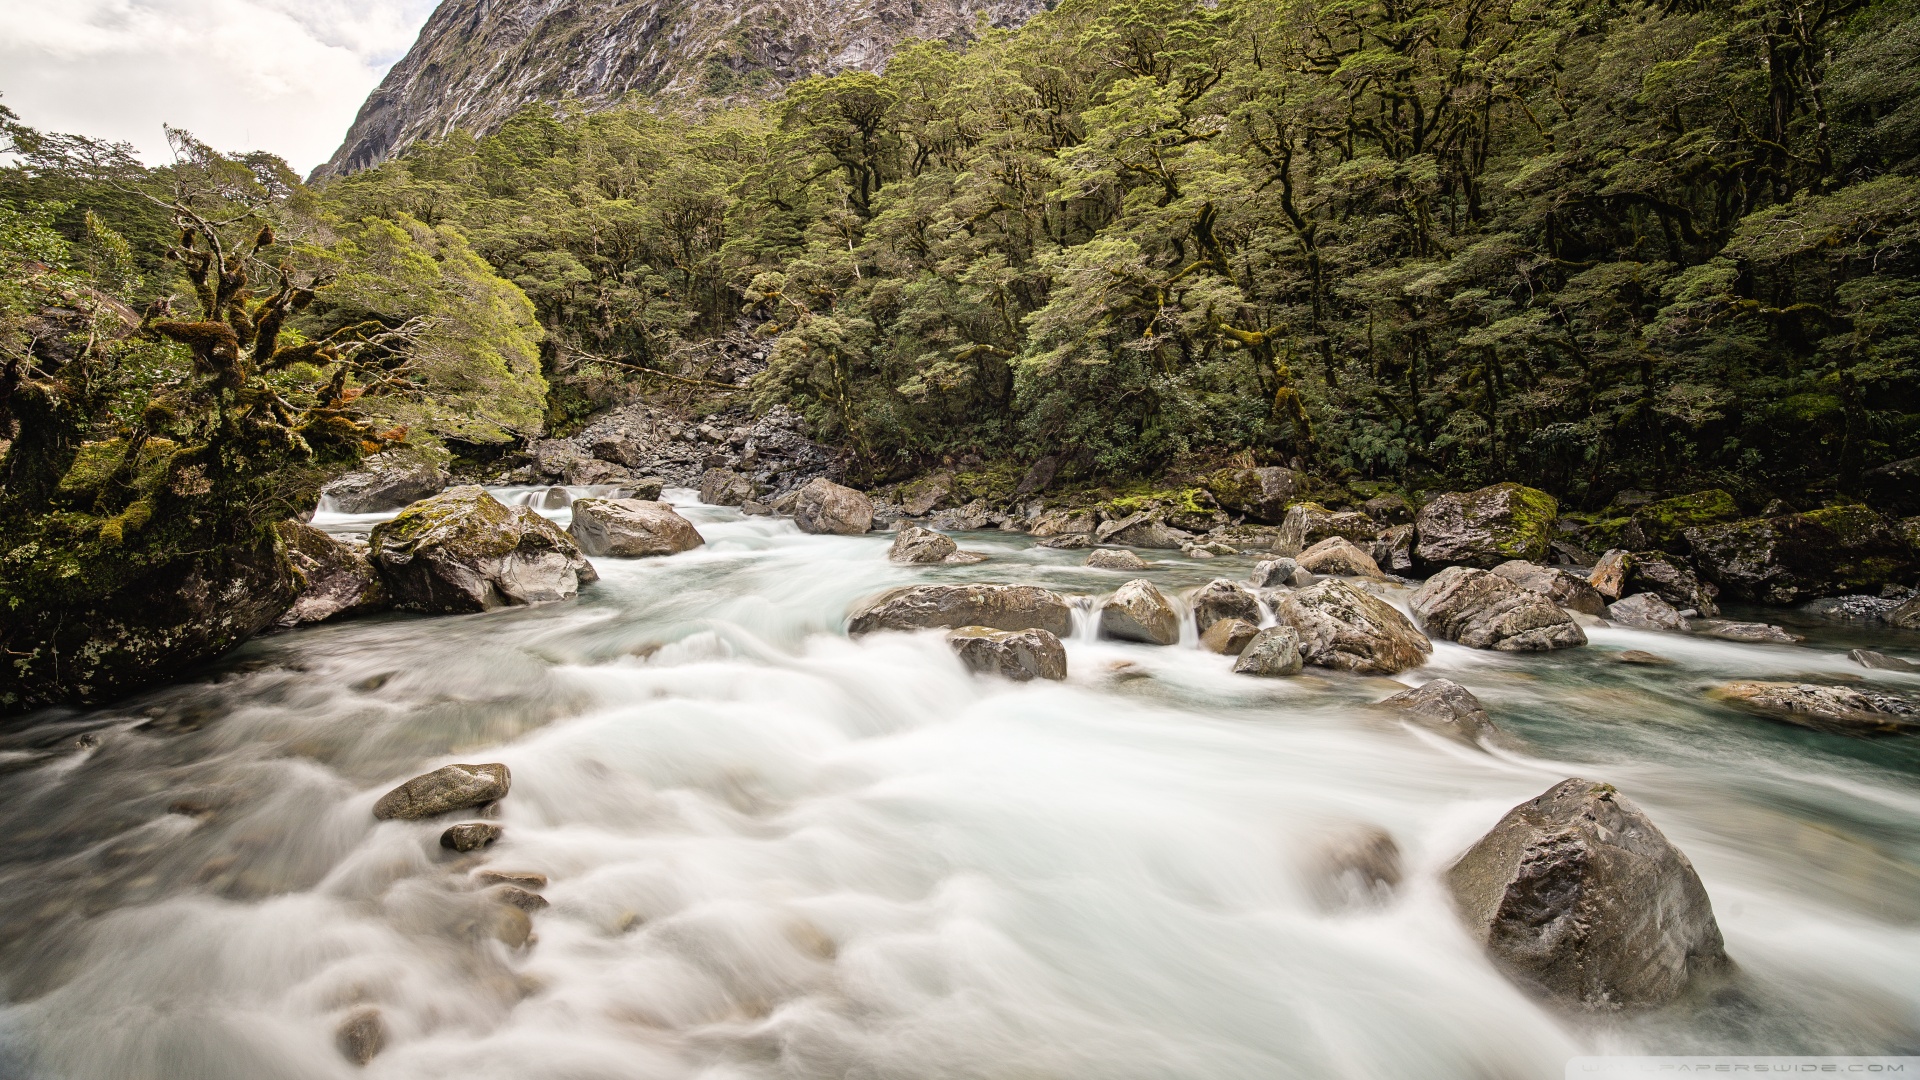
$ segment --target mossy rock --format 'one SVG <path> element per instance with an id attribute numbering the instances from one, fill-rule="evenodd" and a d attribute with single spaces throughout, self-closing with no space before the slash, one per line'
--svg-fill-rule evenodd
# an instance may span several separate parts
<path id="1" fill-rule="evenodd" d="M 465 484 L 411 505 L 394 519 L 375 527 L 370 538 L 372 557 L 386 579 L 398 607 L 427 612 L 476 612 L 506 606 L 570 599 L 581 585 L 597 580 L 597 574 L 566 532 L 525 506 L 506 507 L 479 486 Z"/>
<path id="2" fill-rule="evenodd" d="M 1418 542 L 1415 551 L 1416 560 L 1430 568 L 1460 565 L 1489 569 L 1511 559 L 1545 562 L 1558 514 L 1558 501 L 1548 493 L 1509 481 L 1469 492 L 1448 493 L 1431 498 L 1421 509 L 1417 518 Z"/>
<path id="3" fill-rule="evenodd" d="M 1687 530 L 1686 537 L 1701 573 L 1734 599 L 1783 604 L 1848 593 L 1875 592 L 1887 584 L 1908 584 L 1920 570 L 1920 554 L 1893 523 L 1867 506 L 1855 504 L 1765 518 L 1755 518 Z"/>
<path id="4" fill-rule="evenodd" d="M 57 497 L 72 503 L 82 502 L 99 497 L 126 461 L 130 444 L 126 438 L 86 442 L 78 448 L 73 461 L 55 489 Z M 167 468 L 178 448 L 173 441 L 162 438 L 149 438 L 142 444 L 132 471 L 130 488 L 142 494 L 153 492 L 164 479 Z"/>
<path id="5" fill-rule="evenodd" d="M 1736 520 L 1742 516 L 1734 498 L 1723 489 L 1710 490 L 1658 501 L 1634 508 L 1630 515 L 1596 521 L 1581 532 L 1582 545 L 1595 551 L 1619 548 L 1638 550 L 1656 549 L 1673 554 L 1687 554 L 1686 530 Z"/>

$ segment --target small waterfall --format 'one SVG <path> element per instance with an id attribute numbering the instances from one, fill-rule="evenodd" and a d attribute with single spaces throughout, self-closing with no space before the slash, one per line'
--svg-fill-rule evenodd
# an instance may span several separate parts
<path id="1" fill-rule="evenodd" d="M 1092 596 L 1075 596 L 1070 598 L 1072 621 L 1072 631 L 1070 640 L 1082 643 L 1091 643 L 1097 641 L 1099 636 L 1099 606 L 1105 599 Z"/>

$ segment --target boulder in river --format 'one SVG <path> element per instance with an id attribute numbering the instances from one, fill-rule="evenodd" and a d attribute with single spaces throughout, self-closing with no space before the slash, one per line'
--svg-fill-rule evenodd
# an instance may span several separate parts
<path id="1" fill-rule="evenodd" d="M 701 476 L 699 482 L 700 501 L 712 505 L 740 506 L 758 494 L 758 485 L 750 478 L 730 469 L 717 467 L 707 469 Z"/>
<path id="2" fill-rule="evenodd" d="M 1197 631 L 1203 634 L 1218 620 L 1236 618 L 1258 626 L 1262 618 L 1258 600 L 1250 591 L 1231 581 L 1217 578 L 1188 595 L 1188 603 L 1194 614 Z"/>
<path id="3" fill-rule="evenodd" d="M 1711 692 L 1715 698 L 1748 712 L 1819 731 L 1858 736 L 1920 733 L 1920 703 L 1875 689 L 1786 682 L 1743 681 L 1725 684 Z"/>
<path id="4" fill-rule="evenodd" d="M 1588 582 L 1603 599 L 1609 602 L 1617 600 L 1627 594 L 1627 579 L 1631 569 L 1632 555 L 1623 549 L 1611 549 L 1603 553 L 1590 570 L 1588 576 Z"/>
<path id="5" fill-rule="evenodd" d="M 895 589 L 856 609 L 850 616 L 849 633 L 855 636 L 876 631 L 983 626 L 1000 630 L 1044 629 L 1058 637 L 1072 634 L 1072 610 L 1061 595 L 1035 586 L 991 584 L 924 585 Z"/>
<path id="6" fill-rule="evenodd" d="M 1677 610 L 1655 593 L 1636 593 L 1608 606 L 1608 619 L 1621 625 L 1636 629 L 1673 632 L 1687 632 L 1691 625 Z"/>
<path id="7" fill-rule="evenodd" d="M 335 1035 L 336 1047 L 344 1058 L 356 1066 L 367 1066 L 385 1047 L 389 1037 L 381 1011 L 375 1006 L 363 1006 L 352 1011 L 337 1025 Z"/>
<path id="8" fill-rule="evenodd" d="M 1653 666 L 1669 666 L 1673 664 L 1672 660 L 1644 650 L 1625 650 L 1614 656 L 1616 662 L 1638 665 Z"/>
<path id="9" fill-rule="evenodd" d="M 1804 640 L 1802 636 L 1790 633 L 1780 626 L 1762 623 L 1710 619 L 1692 622 L 1692 629 L 1696 632 L 1725 640 L 1747 643 L 1766 644 L 1794 644 Z"/>
<path id="10" fill-rule="evenodd" d="M 1484 739 L 1497 736 L 1498 730 L 1476 696 L 1455 682 L 1442 677 L 1384 699 L 1377 704 L 1397 712 L 1409 720 L 1470 745 L 1477 745 Z"/>
<path id="11" fill-rule="evenodd" d="M 300 576 L 299 593 L 274 625 L 284 629 L 331 619 L 385 610 L 392 603 L 388 591 L 368 556 L 365 546 L 345 542 L 309 525 L 290 521 L 277 526 L 289 560 Z"/>
<path id="12" fill-rule="evenodd" d="M 1136 572 L 1147 569 L 1149 564 L 1133 552 L 1125 549 L 1107 548 L 1099 548 L 1090 552 L 1084 564 L 1091 568 Z"/>
<path id="13" fill-rule="evenodd" d="M 1849 659 L 1869 669 L 1901 671 L 1920 671 L 1920 663 L 1918 663 L 1876 651 L 1863 649 L 1853 649 L 1848 654 Z"/>
<path id="14" fill-rule="evenodd" d="M 1402 880 L 1401 854 L 1397 844 L 1386 830 L 1374 825 L 1358 825 L 1341 829 L 1324 838 L 1316 845 L 1307 867 L 1309 891 L 1320 908 L 1326 911 L 1372 906 L 1387 900 Z"/>
<path id="15" fill-rule="evenodd" d="M 1341 537 L 1357 545 L 1371 546 L 1380 531 L 1380 525 L 1366 514 L 1352 511 L 1335 512 L 1316 502 L 1299 502 L 1288 508 L 1272 550 L 1276 554 L 1297 558 L 1304 551 L 1330 537 Z"/>
<path id="16" fill-rule="evenodd" d="M 484 848 L 497 841 L 503 833 L 502 826 L 492 822 L 465 822 L 448 827 L 441 835 L 439 841 L 441 847 L 458 852 L 465 853 Z"/>
<path id="17" fill-rule="evenodd" d="M 1417 562 L 1432 568 L 1459 565 L 1488 569 L 1512 558 L 1539 563 L 1547 557 L 1558 512 L 1558 501 L 1544 492 L 1509 481 L 1470 492 L 1447 493 L 1435 497 L 1422 507 L 1417 518 L 1418 541 L 1414 552 Z"/>
<path id="18" fill-rule="evenodd" d="M 322 497 L 338 512 L 352 514 L 374 513 L 397 510 L 438 493 L 446 487 L 449 479 L 444 463 L 424 453 L 403 447 L 366 458 L 359 470 L 340 477 L 322 488 Z"/>
<path id="19" fill-rule="evenodd" d="M 1277 467 L 1222 469 L 1206 478 L 1206 487 L 1222 507 L 1255 521 L 1277 524 L 1283 521 L 1288 503 L 1304 487 L 1300 475 L 1287 468 Z"/>
<path id="20" fill-rule="evenodd" d="M 1255 624 L 1242 619 L 1229 617 L 1216 620 L 1200 636 L 1200 643 L 1203 648 L 1222 655 L 1239 656 L 1259 633 L 1259 629 Z"/>
<path id="21" fill-rule="evenodd" d="M 615 497 L 622 499 L 633 499 L 647 501 L 658 501 L 665 487 L 665 481 L 660 477 L 647 476 L 631 478 L 621 482 Z"/>
<path id="22" fill-rule="evenodd" d="M 1594 616 L 1604 616 L 1607 601 L 1586 577 L 1558 567 L 1551 567 L 1520 560 L 1509 560 L 1494 568 L 1491 572 L 1510 581 L 1524 589 L 1543 595 L 1562 608 Z"/>
<path id="23" fill-rule="evenodd" d="M 1685 534 L 1700 572 L 1733 599 L 1787 605 L 1814 598 L 1879 589 L 1883 584 L 1909 582 L 1920 570 L 1920 557 L 1889 520 L 1864 505 L 1845 505 L 1809 512 L 1750 519 L 1688 530 Z"/>
<path id="24" fill-rule="evenodd" d="M 1300 650 L 1300 635 L 1291 625 L 1280 625 L 1261 629 L 1241 651 L 1233 669 L 1235 673 L 1263 677 L 1284 677 L 1299 674 L 1305 665 Z"/>
<path id="25" fill-rule="evenodd" d="M 1073 510 L 1057 509 L 1043 512 L 1030 523 L 1028 531 L 1033 536 L 1039 538 L 1052 538 L 1092 534 L 1099 523 L 1093 511 L 1088 509 Z"/>
<path id="26" fill-rule="evenodd" d="M 1663 1005 L 1678 997 L 1693 979 L 1723 972 L 1729 965 L 1709 897 L 1692 865 L 1639 809 L 1609 785 L 1573 777 L 1511 810 L 1446 872 L 1447 886 L 1467 927 L 1501 969 L 1517 983 L 1567 1007 L 1594 1012 L 1638 1009 Z"/>
<path id="27" fill-rule="evenodd" d="M 1179 639 L 1180 617 L 1172 602 L 1151 582 L 1145 579 L 1135 579 L 1122 585 L 1102 607 L 1099 618 L 1100 632 L 1107 637 L 1164 646 L 1175 644 Z"/>
<path id="28" fill-rule="evenodd" d="M 1690 609 L 1703 618 L 1718 615 L 1716 587 L 1700 580 L 1688 566 L 1673 556 L 1657 551 L 1640 551 L 1632 553 L 1627 563 L 1625 593 L 1653 592 L 1679 610 Z"/>
<path id="29" fill-rule="evenodd" d="M 863 493 L 820 477 L 801 488 L 792 510 L 796 526 L 802 531 L 813 534 L 860 535 L 870 531 L 873 522 L 874 510 L 872 501 Z"/>
<path id="30" fill-rule="evenodd" d="M 1170 526 L 1152 511 L 1141 511 L 1101 524 L 1094 532 L 1095 542 L 1155 549 L 1178 550 L 1192 539 L 1191 535 Z"/>
<path id="31" fill-rule="evenodd" d="M 1586 645 L 1586 635 L 1575 621 L 1543 595 L 1521 587 L 1504 577 L 1488 571 L 1453 565 L 1432 577 L 1413 593 L 1408 603 L 1427 633 L 1475 648 L 1503 651 L 1542 651 Z"/>
<path id="32" fill-rule="evenodd" d="M 1276 614 L 1299 633 L 1301 654 L 1307 664 L 1367 674 L 1390 674 L 1424 664 L 1433 649 L 1430 640 L 1404 615 L 1383 600 L 1336 578 L 1278 597 Z"/>
<path id="33" fill-rule="evenodd" d="M 583 498 L 574 502 L 572 522 L 568 531 L 586 555 L 634 558 L 670 555 L 703 546 L 704 540 L 692 524 L 667 503 L 634 499 Z"/>
<path id="34" fill-rule="evenodd" d="M 947 643 L 970 670 L 977 673 L 998 675 L 1016 681 L 1028 681 L 1036 678 L 1062 681 L 1067 675 L 1067 659 L 1064 647 L 1057 636 L 1043 629 L 1010 631 L 981 626 L 968 626 L 951 630 L 946 636 Z"/>
<path id="35" fill-rule="evenodd" d="M 1298 566 L 1312 573 L 1337 576 L 1359 576 L 1382 577 L 1379 566 L 1370 555 L 1345 537 L 1336 535 L 1323 539 L 1301 552 L 1297 557 Z"/>
<path id="36" fill-rule="evenodd" d="M 1292 558 L 1282 557 L 1256 563 L 1251 576 L 1252 583 L 1259 588 L 1271 588 L 1287 585 L 1305 585 L 1309 581 L 1300 570 L 1296 561 Z"/>
<path id="37" fill-rule="evenodd" d="M 567 533 L 526 506 L 505 507 L 479 486 L 461 486 L 414 504 L 394 519 L 376 526 L 371 535 L 372 558 L 385 578 L 397 606 L 411 610 L 442 613 L 484 611 L 504 606 L 571 599 L 580 585 L 598 580 L 597 574 Z"/>
<path id="38" fill-rule="evenodd" d="M 952 539 L 932 530 L 916 526 L 905 526 L 897 531 L 888 555 L 890 561 L 903 564 L 936 564 L 942 562 L 959 549 Z"/>
<path id="39" fill-rule="evenodd" d="M 1411 524 L 1399 524 L 1387 528 L 1379 534 L 1370 547 L 1369 554 L 1381 571 L 1397 574 L 1406 574 L 1414 569 L 1413 547 L 1417 537 L 1415 526 Z"/>
<path id="40" fill-rule="evenodd" d="M 481 764 L 451 764 L 413 778 L 385 794 L 374 804 L 373 813 L 377 819 L 416 820 L 490 803 L 504 797 L 510 789 L 511 775 L 507 765 L 496 763 Z"/>

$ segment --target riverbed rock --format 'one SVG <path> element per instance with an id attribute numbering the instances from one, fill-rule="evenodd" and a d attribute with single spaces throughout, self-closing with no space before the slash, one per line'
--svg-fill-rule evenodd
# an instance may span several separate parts
<path id="1" fill-rule="evenodd" d="M 1676 999 L 1694 979 L 1722 973 L 1729 965 L 1708 895 L 1690 862 L 1638 808 L 1609 785 L 1572 777 L 1512 810 L 1446 872 L 1446 881 L 1459 914 L 1499 968 L 1517 983 L 1558 1003 L 1582 1011 L 1607 1012 L 1660 1006 Z"/>
<path id="2" fill-rule="evenodd" d="M 1675 557 L 1659 551 L 1638 551 L 1632 553 L 1627 565 L 1625 593 L 1651 592 L 1656 594 L 1678 609 L 1693 609 L 1700 617 L 1712 617 L 1718 614 L 1716 599 L 1719 590 L 1710 583 L 1702 582 L 1689 567 Z"/>
<path id="3" fill-rule="evenodd" d="M 1509 481 L 1470 492 L 1441 494 L 1423 505 L 1417 519 L 1418 541 L 1413 552 L 1418 563 L 1433 569 L 1456 565 L 1488 569 L 1510 559 L 1541 563 L 1547 556 L 1558 511 L 1558 501 L 1544 492 Z"/>
<path id="4" fill-rule="evenodd" d="M 1901 607 L 1903 601 L 1884 597 L 1855 594 L 1815 599 L 1799 606 L 1798 610 L 1804 614 L 1842 622 L 1875 624 L 1887 622 L 1892 613 Z"/>
<path id="5" fill-rule="evenodd" d="M 443 462 L 420 452 L 389 451 L 366 458 L 360 469 L 340 477 L 322 487 L 322 497 L 338 512 L 352 514 L 374 513 L 397 510 L 438 493 L 448 485 L 448 475 Z"/>
<path id="6" fill-rule="evenodd" d="M 794 522 L 801 531 L 814 534 L 861 535 L 871 530 L 875 508 L 870 499 L 860 492 L 823 478 L 815 478 L 802 488 L 793 508 Z"/>
<path id="7" fill-rule="evenodd" d="M 975 625 L 1000 630 L 1044 629 L 1058 637 L 1071 636 L 1072 616 L 1068 602 L 1060 595 L 1036 586 L 984 584 L 959 585 L 921 585 L 895 589 L 857 608 L 849 617 L 849 634 L 858 635 L 882 630 L 953 629 Z"/>
<path id="8" fill-rule="evenodd" d="M 662 477 L 644 476 L 632 477 L 622 481 L 613 497 L 621 499 L 632 499 L 646 501 L 658 501 L 666 485 Z"/>
<path id="9" fill-rule="evenodd" d="M 344 1058 L 356 1066 L 366 1066 L 386 1047 L 389 1037 L 381 1011 L 375 1006 L 363 1006 L 352 1011 L 336 1026 L 335 1039 L 336 1047 Z"/>
<path id="10" fill-rule="evenodd" d="M 1608 618 L 1621 625 L 1636 629 L 1673 632 L 1687 632 L 1691 626 L 1679 612 L 1655 593 L 1638 593 L 1615 602 L 1608 607 Z"/>
<path id="11" fill-rule="evenodd" d="M 1470 745 L 1478 745 L 1481 741 L 1498 735 L 1498 730 L 1476 696 L 1455 682 L 1443 678 L 1429 681 L 1416 688 L 1393 695 L 1377 703 L 1381 707 L 1393 710 L 1409 720 Z"/>
<path id="12" fill-rule="evenodd" d="M 1259 588 L 1271 588 L 1287 585 L 1308 583 L 1294 559 L 1285 557 L 1257 562 L 1251 576 L 1252 583 Z"/>
<path id="13" fill-rule="evenodd" d="M 705 541 L 692 524 L 667 503 L 634 499 L 583 498 L 575 501 L 569 533 L 585 555 L 633 558 L 672 555 L 702 546 Z"/>
<path id="14" fill-rule="evenodd" d="M 1049 537 L 1039 541 L 1038 546 L 1052 549 L 1067 550 L 1077 550 L 1092 547 L 1093 539 L 1091 533 L 1068 533 Z"/>
<path id="15" fill-rule="evenodd" d="M 1095 542 L 1153 549 L 1178 550 L 1194 538 L 1190 534 L 1172 527 L 1153 512 L 1141 511 L 1099 525 L 1094 532 Z"/>
<path id="16" fill-rule="evenodd" d="M 479 486 L 460 486 L 414 504 L 392 520 L 376 526 L 371 535 L 372 556 L 400 608 L 435 613 L 477 612 L 508 606 L 570 599 L 581 585 L 598 580 L 598 575 L 568 534 L 527 506 L 505 507 Z"/>
<path id="17" fill-rule="evenodd" d="M 906 526 L 897 532 L 888 554 L 890 561 L 903 564 L 939 564 L 959 549 L 953 540 L 935 531 L 916 526 Z"/>
<path id="18" fill-rule="evenodd" d="M 1588 582 L 1603 599 L 1609 602 L 1617 600 L 1627 594 L 1627 579 L 1631 569 L 1632 555 L 1623 549 L 1609 549 L 1595 562 L 1588 575 Z"/>
<path id="19" fill-rule="evenodd" d="M 1215 622 L 1223 619 L 1236 618 L 1258 626 L 1262 618 L 1258 600 L 1250 591 L 1232 581 L 1217 578 L 1192 592 L 1187 598 L 1194 615 L 1197 631 L 1203 635 Z"/>
<path id="20" fill-rule="evenodd" d="M 1297 555 L 1297 564 L 1312 573 L 1336 576 L 1357 576 L 1382 577 L 1380 568 L 1371 555 L 1343 536 L 1326 537 Z"/>
<path id="21" fill-rule="evenodd" d="M 503 832 L 501 825 L 490 822 L 467 822 L 450 826 L 440 835 L 439 842 L 441 847 L 458 852 L 467 853 L 487 847 L 499 839 Z"/>
<path id="22" fill-rule="evenodd" d="M 568 485 L 591 487 L 618 486 L 631 482 L 634 478 L 628 469 L 620 465 L 590 457 L 583 457 L 568 465 L 563 477 Z"/>
<path id="23" fill-rule="evenodd" d="M 1093 533 L 1099 523 L 1093 511 L 1085 509 L 1077 510 L 1056 509 L 1043 512 L 1030 523 L 1028 530 L 1030 535 L 1040 538 L 1048 538 L 1072 535 L 1089 535 Z"/>
<path id="24" fill-rule="evenodd" d="M 274 625 L 284 629 L 333 619 L 381 611 L 392 605 L 390 595 L 368 556 L 366 546 L 345 542 L 303 523 L 288 521 L 276 527 L 286 549 L 287 557 L 300 576 L 299 593 Z"/>
<path id="25" fill-rule="evenodd" d="M 948 644 L 970 670 L 977 673 L 998 675 L 1016 681 L 1028 681 L 1033 679 L 1064 680 L 1068 671 L 1065 648 L 1057 636 L 1043 629 L 1008 631 L 982 626 L 968 626 L 952 630 L 945 636 Z"/>
<path id="26" fill-rule="evenodd" d="M 546 888 L 549 883 L 548 875 L 535 871 L 519 871 L 484 868 L 475 872 L 472 877 L 475 882 L 484 885 L 508 884 L 535 891 Z"/>
<path id="27" fill-rule="evenodd" d="M 1255 624 L 1239 618 L 1223 618 L 1215 621 L 1200 636 L 1199 642 L 1203 648 L 1222 655 L 1239 656 L 1259 633 L 1259 629 Z"/>
<path id="28" fill-rule="evenodd" d="M 1562 608 L 1594 616 L 1604 616 L 1607 601 L 1585 576 L 1557 567 L 1551 567 L 1519 560 L 1510 560 L 1495 567 L 1491 572 L 1510 581 L 1524 589 L 1540 594 Z"/>
<path id="29" fill-rule="evenodd" d="M 1101 608 L 1099 625 L 1102 636 L 1163 646 L 1175 644 L 1179 640 L 1180 617 L 1173 603 L 1151 582 L 1145 579 L 1135 579 L 1122 585 Z"/>
<path id="30" fill-rule="evenodd" d="M 1695 565 L 1730 598 L 1780 605 L 1847 593 L 1876 591 L 1887 583 L 1908 583 L 1920 570 L 1920 557 L 1888 520 L 1866 506 L 1846 505 L 1809 512 L 1751 519 L 1687 530 Z"/>
<path id="31" fill-rule="evenodd" d="M 1403 575 L 1412 571 L 1415 565 L 1413 551 L 1417 536 L 1415 526 L 1411 524 L 1400 524 L 1387 528 L 1381 532 L 1370 547 L 1369 554 L 1380 569 L 1386 572 Z"/>
<path id="32" fill-rule="evenodd" d="M 698 486 L 701 502 L 712 505 L 739 506 L 759 495 L 758 485 L 749 477 L 727 468 L 715 467 L 706 470 L 700 477 Z"/>
<path id="33" fill-rule="evenodd" d="M 1386 830 L 1374 825 L 1357 825 L 1341 829 L 1324 838 L 1316 845 L 1308 866 L 1309 891 L 1318 906 L 1325 911 L 1372 906 L 1386 901 L 1402 881 L 1401 854 L 1397 844 Z"/>
<path id="34" fill-rule="evenodd" d="M 1855 649 L 1848 652 L 1848 658 L 1864 667 L 1871 669 L 1899 671 L 1920 671 L 1920 664 L 1873 650 Z"/>
<path id="35" fill-rule="evenodd" d="M 1642 650 L 1626 650 L 1617 654 L 1614 658 L 1617 662 L 1637 665 L 1658 666 L 1671 666 L 1674 661 L 1654 653 Z"/>
<path id="36" fill-rule="evenodd" d="M 413 778 L 385 794 L 374 804 L 373 813 L 377 819 L 417 820 L 485 804 L 505 797 L 511 786 L 510 770 L 503 763 L 451 764 Z"/>
<path id="37" fill-rule="evenodd" d="M 1431 641 L 1401 613 L 1381 599 L 1355 588 L 1341 579 L 1326 579 L 1306 588 L 1278 597 L 1275 614 L 1299 633 L 1301 655 L 1307 664 L 1366 674 L 1393 674 L 1425 663 L 1432 650 Z"/>
<path id="38" fill-rule="evenodd" d="M 1210 475 L 1205 482 L 1207 488 L 1222 507 L 1256 521 L 1277 524 L 1284 520 L 1288 504 L 1304 486 L 1301 476 L 1289 469 L 1278 467 L 1224 469 Z"/>
<path id="39" fill-rule="evenodd" d="M 1380 532 L 1380 526 L 1367 514 L 1351 511 L 1335 512 L 1316 502 L 1298 502 L 1288 508 L 1272 550 L 1275 554 L 1297 558 L 1306 550 L 1331 537 L 1341 537 L 1356 545 L 1370 547 Z"/>
<path id="40" fill-rule="evenodd" d="M 1691 627 L 1695 632 L 1726 640 L 1745 643 L 1770 644 L 1794 644 L 1805 640 L 1802 636 L 1793 634 L 1776 625 L 1761 623 L 1709 619 L 1692 622 Z"/>
<path id="41" fill-rule="evenodd" d="M 1124 549 L 1100 548 L 1090 552 L 1084 565 L 1093 568 L 1134 572 L 1147 569 L 1149 564 L 1133 552 Z"/>
<path id="42" fill-rule="evenodd" d="M 1586 634 L 1573 619 L 1541 594 L 1522 588 L 1501 575 L 1464 566 L 1446 567 L 1412 594 L 1409 604 L 1426 633 L 1476 648 L 1503 651 L 1542 651 L 1586 645 Z"/>
<path id="43" fill-rule="evenodd" d="M 1300 635 L 1290 624 L 1261 629 L 1241 651 L 1233 669 L 1234 673 L 1263 677 L 1285 677 L 1299 674 L 1303 670 L 1304 661 L 1300 651 Z"/>
<path id="44" fill-rule="evenodd" d="M 1895 628 L 1909 630 L 1920 630 L 1920 596 L 1916 596 L 1901 603 L 1885 614 L 1884 621 Z"/>
<path id="45" fill-rule="evenodd" d="M 1712 696 L 1744 711 L 1819 731 L 1856 736 L 1920 733 L 1920 703 L 1872 688 L 1781 682 L 1744 681 L 1725 684 L 1713 690 Z"/>

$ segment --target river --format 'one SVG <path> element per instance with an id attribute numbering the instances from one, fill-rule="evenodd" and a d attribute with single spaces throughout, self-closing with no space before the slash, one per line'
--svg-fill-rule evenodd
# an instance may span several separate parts
<path id="1" fill-rule="evenodd" d="M 1272 681 L 1231 674 L 1229 660 L 1188 645 L 1158 649 L 1075 636 L 1065 683 L 1018 684 L 967 675 L 936 633 L 845 636 L 848 607 L 883 588 L 920 581 L 1010 581 L 1096 596 L 1130 577 L 1001 532 L 959 536 L 991 561 L 961 568 L 889 565 L 886 536 L 820 537 L 670 491 L 708 545 L 673 558 L 595 561 L 602 578 L 575 602 L 460 617 L 383 616 L 259 637 L 208 673 L 99 710 L 46 712 L 0 736 L 0 1078 L 42 1080 L 248 1080 L 316 1077 L 1117 1080 L 1556 1078 L 1577 1053 L 1914 1053 L 1920 1050 L 1920 739 L 1851 740 L 1748 717 L 1710 703 L 1702 691 L 1729 678 L 1840 675 L 1911 693 L 1920 676 L 1862 669 L 1844 656 L 1856 644 L 1920 656 L 1920 636 L 1816 626 L 1793 648 L 1602 628 L 1584 649 L 1509 656 L 1438 643 L 1430 666 L 1389 680 L 1318 672 Z M 1537 1003 L 1501 977 L 1456 921 L 1437 875 L 1508 809 L 1570 775 L 1610 782 L 1641 806 L 1699 869 L 1741 979 L 1717 999 L 1637 1017 L 1579 1021 Z M 376 822 L 371 804 L 399 781 L 450 761 L 507 763 L 514 785 L 496 811 L 504 838 L 472 856 L 440 849 L 441 822 Z M 1327 836 L 1359 823 L 1385 827 L 1403 851 L 1405 882 L 1377 903 L 1331 908 L 1317 900 L 1308 866 Z M 1404 725 L 1367 704 L 1443 674 L 1476 692 L 1515 746 L 1477 751 Z M 529 945 L 495 941 L 481 870 L 546 875 Z M 1247 576 L 1252 560 L 1145 552 L 1163 589 Z M 386 1046 L 362 1069 L 335 1047 L 342 1019 L 373 1007 Z M 352 533 L 377 519 L 319 515 L 317 525 Z M 1627 648 L 1665 655 L 1669 667 L 1618 663 Z"/>

